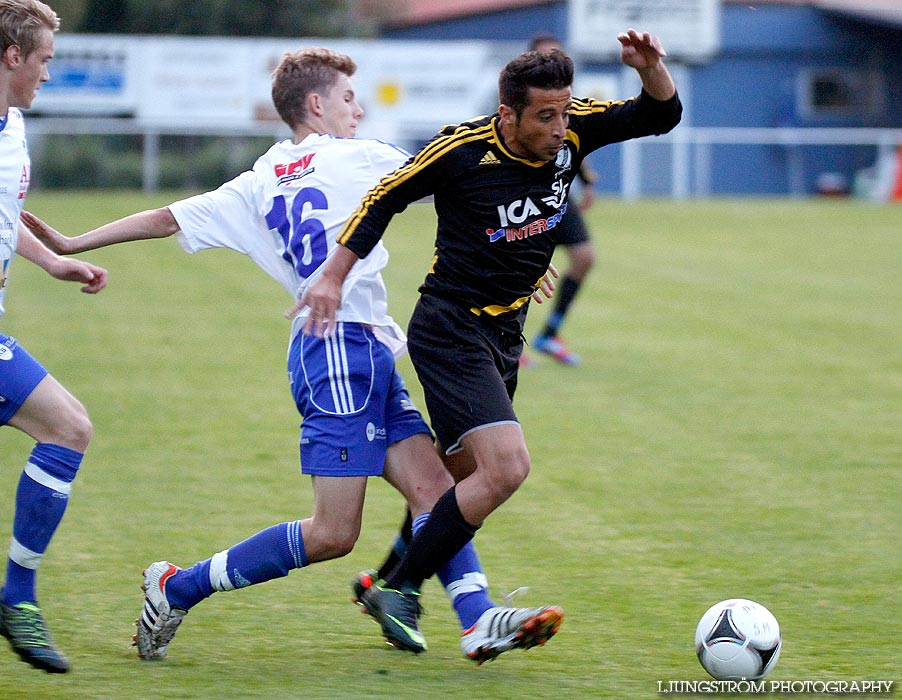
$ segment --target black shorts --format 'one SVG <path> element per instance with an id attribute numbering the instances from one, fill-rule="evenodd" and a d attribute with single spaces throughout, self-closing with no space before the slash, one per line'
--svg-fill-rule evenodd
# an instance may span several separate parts
<path id="1" fill-rule="evenodd" d="M 433 430 L 447 455 L 459 451 L 461 438 L 469 432 L 492 424 L 518 422 L 512 403 L 517 384 L 517 373 L 523 346 L 522 335 L 502 331 L 490 320 L 476 315 L 464 306 L 430 294 L 423 294 L 415 306 L 408 329 L 408 347 L 412 362 L 424 391 L 424 395 Z"/>
<path id="2" fill-rule="evenodd" d="M 588 242 L 590 238 L 588 230 L 585 224 L 583 216 L 575 204 L 571 202 L 557 226 L 552 229 L 552 236 L 557 246 L 570 246 Z"/>

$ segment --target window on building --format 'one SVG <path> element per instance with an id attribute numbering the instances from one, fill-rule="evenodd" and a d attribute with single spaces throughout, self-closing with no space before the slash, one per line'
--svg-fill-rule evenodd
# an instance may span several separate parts
<path id="1" fill-rule="evenodd" d="M 879 75 L 873 72 L 842 68 L 808 69 L 800 74 L 799 105 L 801 115 L 810 118 L 820 118 L 854 116 L 859 118 L 873 116 L 879 113 L 880 103 Z"/>

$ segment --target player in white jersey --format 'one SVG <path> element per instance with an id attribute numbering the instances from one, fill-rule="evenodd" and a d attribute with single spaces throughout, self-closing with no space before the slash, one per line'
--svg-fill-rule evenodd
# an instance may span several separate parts
<path id="1" fill-rule="evenodd" d="M 350 273 L 342 291 L 342 303 L 331 332 L 321 339 L 300 333 L 305 317 L 294 320 L 288 357 L 289 378 L 297 407 L 303 417 L 300 442 L 301 472 L 313 476 L 314 514 L 307 519 L 275 525 L 185 570 L 163 560 L 145 569 L 145 602 L 135 638 L 142 659 L 162 658 L 187 611 L 213 593 L 251 585 L 287 575 L 290 570 L 348 554 L 359 536 L 367 477 L 381 475 L 404 495 L 416 526 L 425 521 L 436 499 L 454 483 L 434 449 L 430 430 L 412 403 L 394 363 L 395 354 L 403 351 L 406 337 L 387 313 L 386 291 L 379 271 L 388 263 L 388 252 L 380 245 Z M 221 246 L 246 254 L 285 288 L 295 302 L 337 246 L 336 235 L 365 193 L 410 156 L 385 142 L 352 138 L 363 112 L 356 101 L 351 80 L 356 67 L 349 57 L 320 48 L 286 54 L 273 76 L 273 100 L 280 115 L 293 131 L 293 138 L 276 144 L 247 171 L 214 191 L 130 216 L 70 240 L 28 214 L 24 219 L 54 250 L 69 253 L 131 240 L 175 235 L 188 253 Z M 487 581 L 472 545 L 466 546 L 437 573 L 453 601 L 463 629 L 463 651 L 479 663 L 509 649 L 542 644 L 552 633 L 546 610 L 498 607 L 487 597 Z M 394 645 L 417 653 L 426 649 L 425 641 L 409 620 L 388 615 L 379 618 L 385 638 Z"/>
<path id="2" fill-rule="evenodd" d="M 36 442 L 20 478 L 16 492 L 14 519 L 5 580 L 0 598 L 0 634 L 8 639 L 14 651 L 25 661 L 48 672 L 61 673 L 69 669 L 68 661 L 51 640 L 36 594 L 36 570 L 65 512 L 71 487 L 93 432 L 86 409 L 13 338 L 0 332 L 0 425 L 10 425 L 30 435 Z M 48 64 L 53 54 L 53 35 L 60 22 L 50 7 L 34 0 L 0 0 L 0 204 L 0 318 L 3 314 L 11 264 L 16 254 L 33 262 L 58 279 L 83 283 L 83 292 L 96 293 L 106 285 L 107 271 L 84 262 L 63 258 L 47 248 L 19 221 L 31 174 L 22 109 L 29 108 L 41 84 L 49 79 Z"/>

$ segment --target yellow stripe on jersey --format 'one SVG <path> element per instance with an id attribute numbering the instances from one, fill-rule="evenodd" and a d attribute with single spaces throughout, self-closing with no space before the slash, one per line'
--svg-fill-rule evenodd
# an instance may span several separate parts
<path id="1" fill-rule="evenodd" d="M 471 312 L 478 316 L 484 314 L 491 316 L 498 316 L 505 313 L 516 310 L 520 308 L 529 301 L 531 295 L 519 298 L 512 304 L 508 306 L 494 305 L 481 308 L 475 307 L 471 307 Z"/>
<path id="2" fill-rule="evenodd" d="M 569 114 L 582 116 L 597 113 L 602 113 L 612 106 L 617 105 L 621 105 L 626 102 L 622 100 L 611 100 L 603 102 L 590 98 L 584 99 L 574 99 L 571 103 Z"/>
<path id="3" fill-rule="evenodd" d="M 623 104 L 623 101 L 612 101 L 600 102 L 591 98 L 586 99 L 574 99 L 571 103 L 569 111 L 570 115 L 581 116 L 603 113 L 611 106 L 616 105 Z M 568 140 L 574 144 L 579 152 L 580 146 L 580 140 L 578 135 L 568 128 L 564 140 Z"/>
<path id="4" fill-rule="evenodd" d="M 396 175 L 399 179 L 408 177 L 412 173 L 417 171 L 427 166 L 443 155 L 466 143 L 491 137 L 493 133 L 490 124 L 475 128 L 462 125 L 451 134 L 435 139 L 422 148 L 416 155 L 412 161 L 398 170 Z"/>
<path id="5" fill-rule="evenodd" d="M 545 161 L 535 161 L 523 158 L 513 153 L 506 147 L 498 134 L 496 129 L 493 128 L 495 135 L 494 143 L 508 158 L 532 167 L 538 168 L 545 165 Z"/>
<path id="6" fill-rule="evenodd" d="M 475 128 L 468 125 L 462 125 L 451 134 L 435 139 L 418 152 L 410 163 L 385 176 L 382 181 L 368 192 L 355 212 L 340 231 L 337 239 L 340 244 L 344 244 L 374 202 L 381 198 L 389 191 L 402 184 L 414 174 L 427 167 L 445 154 L 466 143 L 487 139 L 491 142 L 494 132 L 491 123 Z"/>
<path id="7" fill-rule="evenodd" d="M 580 141 L 579 137 L 576 133 L 569 129 L 568 129 L 565 134 L 564 140 L 569 141 L 576 146 L 577 151 L 579 151 L 580 145 Z"/>

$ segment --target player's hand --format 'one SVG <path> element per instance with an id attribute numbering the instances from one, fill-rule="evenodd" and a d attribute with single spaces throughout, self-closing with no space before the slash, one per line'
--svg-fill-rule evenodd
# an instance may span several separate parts
<path id="1" fill-rule="evenodd" d="M 538 287 L 532 296 L 536 303 L 540 304 L 544 303 L 544 299 L 551 299 L 556 286 L 552 278 L 557 279 L 559 274 L 554 265 L 550 263 L 548 269 L 541 279 Z"/>
<path id="2" fill-rule="evenodd" d="M 20 220 L 32 234 L 48 248 L 59 255 L 66 255 L 76 251 L 72 250 L 71 239 L 65 236 L 42 220 L 28 211 L 23 211 L 20 216 Z"/>
<path id="3" fill-rule="evenodd" d="M 55 278 L 64 281 L 72 281 L 84 283 L 80 290 L 85 293 L 94 294 L 106 287 L 108 279 L 108 273 L 105 269 L 86 262 L 75 259 L 59 257 L 47 267 L 47 272 Z"/>
<path id="4" fill-rule="evenodd" d="M 329 333 L 330 327 L 334 328 L 335 315 L 340 304 L 342 283 L 334 280 L 323 274 L 308 287 L 298 302 L 284 314 L 288 318 L 293 318 L 308 308 L 310 313 L 304 323 L 302 330 L 305 335 L 314 335 L 321 338 Z"/>
<path id="5" fill-rule="evenodd" d="M 658 37 L 652 35 L 647 32 L 640 33 L 631 28 L 627 32 L 619 34 L 617 38 L 622 45 L 621 54 L 622 63 L 638 70 L 656 67 L 666 54 Z"/>

